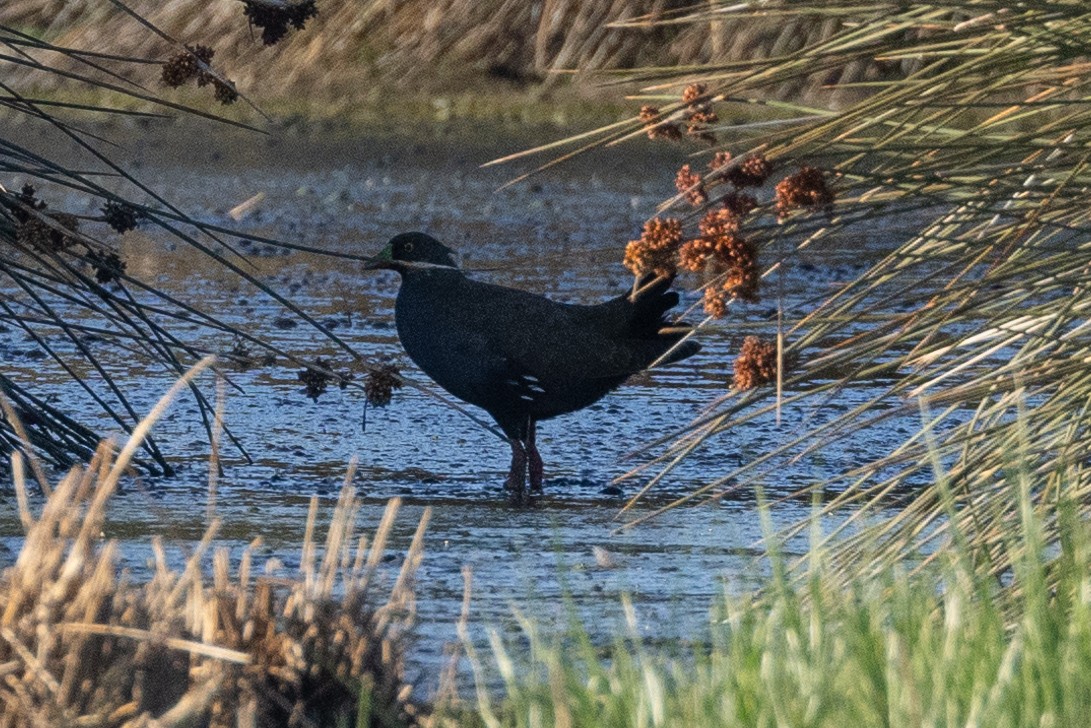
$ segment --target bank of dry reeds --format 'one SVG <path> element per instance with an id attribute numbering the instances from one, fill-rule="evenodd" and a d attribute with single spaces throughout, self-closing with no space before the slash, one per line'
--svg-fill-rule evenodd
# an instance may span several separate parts
<path id="1" fill-rule="evenodd" d="M 742 59 L 777 57 L 828 39 L 843 27 L 839 19 L 825 15 L 726 17 L 711 17 L 701 24 L 670 22 L 695 4 L 678 0 L 533 0 L 463 0 L 342 3 L 318 2 L 318 13 L 304 33 L 293 34 L 275 47 L 261 48 L 254 43 L 257 32 L 241 20 L 243 4 L 236 1 L 171 0 L 167 2 L 133 2 L 129 6 L 177 40 L 214 46 L 217 60 L 244 92 L 256 97 L 308 95 L 323 98 L 365 98 L 376 82 L 385 87 L 408 84 L 436 92 L 496 79 L 520 83 L 553 83 L 576 74 L 634 68 L 732 64 Z M 24 29 L 60 45 L 130 56 L 162 58 L 173 49 L 164 38 L 141 32 L 131 17 L 107 0 L 31 0 L 0 7 L 0 23 Z M 904 74 L 914 62 L 877 62 L 861 59 L 783 85 L 779 92 L 791 96 L 826 84 L 870 81 Z M 50 85 L 56 80 L 38 77 L 35 83 Z"/>
<path id="2" fill-rule="evenodd" d="M 391 501 L 372 538 L 357 533 L 358 500 L 347 480 L 322 541 L 318 529 L 318 501 L 312 499 L 298 572 L 289 575 L 272 559 L 262 567 L 255 563 L 258 540 L 250 544 L 233 567 L 227 548 L 212 549 L 218 523 L 214 522 L 181 567 L 171 566 L 163 542 L 152 540 L 151 578 L 139 585 L 118 570 L 118 543 L 104 538 L 110 502 L 135 448 L 128 446 L 117 455 L 110 444 L 101 445 L 89 465 L 73 468 L 57 483 L 37 514 L 29 507 L 20 455 L 15 456 L 15 481 L 26 538 L 16 561 L 0 578 L 0 727 L 91 726 L 130 728 L 157 726 L 403 726 L 416 724 L 417 716 L 404 675 L 403 655 L 414 614 L 413 576 L 421 560 L 423 534 L 430 514 L 425 511 L 397 575 L 379 572 L 400 502 Z"/>

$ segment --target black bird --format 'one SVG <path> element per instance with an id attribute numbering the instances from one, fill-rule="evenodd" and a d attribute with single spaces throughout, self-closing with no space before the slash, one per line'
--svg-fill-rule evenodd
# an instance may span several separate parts
<path id="1" fill-rule="evenodd" d="M 631 291 L 598 305 L 566 304 L 520 290 L 472 280 L 457 267 L 452 250 L 426 234 L 415 232 L 396 235 L 365 268 L 398 271 L 402 279 L 395 306 L 396 331 L 408 355 L 429 377 L 455 397 L 486 410 L 501 428 L 512 448 L 511 468 L 505 485 L 515 502 L 525 501 L 528 473 L 531 493 L 541 492 L 544 467 L 535 443 L 537 421 L 585 408 L 655 362 L 670 363 L 689 357 L 701 348 L 692 340 L 681 341 L 690 329 L 686 324 L 668 320 L 665 313 L 679 302 L 678 293 L 670 291 L 671 279 L 644 280 L 633 298 Z"/>

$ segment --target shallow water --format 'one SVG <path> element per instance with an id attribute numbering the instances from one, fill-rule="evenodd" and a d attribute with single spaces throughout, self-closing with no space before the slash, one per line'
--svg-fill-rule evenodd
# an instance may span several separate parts
<path id="1" fill-rule="evenodd" d="M 641 482 L 628 480 L 617 494 L 610 483 L 640 460 L 620 456 L 689 421 L 726 389 L 732 355 L 746 333 L 773 331 L 774 303 L 743 306 L 702 336 L 703 351 L 693 358 L 638 377 L 596 405 L 539 426 L 548 494 L 534 510 L 512 510 L 500 490 L 510 451 L 504 443 L 463 415 L 416 389 L 400 389 L 389 407 L 364 409 L 360 390 L 332 388 L 314 403 L 303 395 L 293 367 L 278 366 L 231 372 L 225 419 L 253 462 L 226 446 L 216 508 L 224 524 L 218 542 L 237 550 L 256 536 L 264 537 L 264 554 L 296 565 L 309 496 L 317 492 L 331 507 L 350 459 L 358 460 L 355 481 L 364 495 L 361 528 L 373 528 L 388 497 L 401 495 L 408 502 L 391 552 L 405 548 L 423 506 L 435 508 L 419 582 L 419 639 L 413 651 L 415 668 L 433 681 L 459 612 L 464 564 L 473 568 L 475 622 L 509 621 L 513 603 L 546 620 L 563 618 L 566 593 L 599 636 L 610 633 L 621 592 L 632 594 L 646 631 L 660 638 L 697 633 L 716 594 L 749 584 L 760 531 L 752 492 L 702 508 L 676 510 L 634 530 L 616 533 L 619 508 Z M 369 255 L 397 232 L 423 229 L 456 248 L 480 277 L 570 301 L 593 302 L 615 295 L 632 281 L 619 262 L 625 243 L 673 190 L 673 173 L 686 150 L 645 145 L 589 158 L 497 192 L 518 168 L 480 169 L 477 164 L 526 144 L 518 135 L 437 136 L 317 137 L 296 132 L 213 141 L 169 129 L 130 131 L 121 155 L 137 175 L 186 211 L 209 222 L 326 249 Z M 254 272 L 363 354 L 390 354 L 414 380 L 427 383 L 399 349 L 391 318 L 396 276 L 363 272 L 355 262 L 247 245 Z M 123 541 L 126 565 L 138 575 L 146 568 L 149 535 L 162 535 L 180 557 L 204 530 L 208 449 L 192 399 L 181 399 L 155 431 L 179 473 L 174 479 L 143 478 L 115 499 L 107 535 Z M 308 326 L 290 326 L 283 309 L 248 285 L 214 272 L 207 258 L 151 230 L 125 235 L 120 245 L 130 271 L 165 291 L 196 300 L 225 320 L 278 340 L 283 347 L 305 358 L 346 359 Z M 786 411 L 781 425 L 766 417 L 715 440 L 686 460 L 636 511 L 638 515 L 731 469 L 790 435 L 808 413 Z M 799 255 L 786 274 L 784 304 L 789 318 L 805 310 L 809 301 L 860 273 L 884 241 L 856 238 Z M 93 411 L 85 396 L 50 368 L 32 343 L 10 328 L 0 336 L 0 349 L 13 376 L 25 376 L 75 413 Z M 876 442 L 853 442 L 780 472 L 766 486 L 779 493 L 867 458 Z M 171 377 L 128 357 L 105 355 L 111 370 L 142 412 L 170 385 Z M 13 497 L 5 496 L 0 528 L 10 558 L 19 542 Z M 783 526 L 807 515 L 808 505 L 786 500 L 773 508 L 774 523 Z M 227 211 L 260 191 L 267 196 L 252 215 L 236 224 Z M 92 213 L 77 195 L 47 190 L 52 207 Z M 229 337 L 193 331 L 201 347 L 222 352 L 234 346 Z M 842 412 L 864 395 L 844 394 L 825 413 Z"/>

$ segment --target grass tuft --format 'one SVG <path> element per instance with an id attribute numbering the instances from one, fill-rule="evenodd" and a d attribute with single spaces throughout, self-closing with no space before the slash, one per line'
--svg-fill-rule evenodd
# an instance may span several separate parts
<path id="1" fill-rule="evenodd" d="M 546 634 L 530 619 L 518 614 L 519 634 L 505 636 L 498 628 L 489 627 L 490 651 L 482 656 L 469 649 L 479 687 L 477 704 L 439 717 L 439 725 L 481 725 L 519 728 L 546 725 L 593 726 L 806 726 L 821 727 L 904 725 L 1081 726 L 1091 711 L 1091 529 L 1071 501 L 1062 502 L 1061 550 L 1047 548 L 1043 535 L 1048 525 L 1036 514 L 1027 480 L 1015 474 L 998 486 L 1023 515 L 1008 533 L 1005 547 L 1012 569 L 1000 579 L 979 568 L 966 538 L 922 567 L 923 555 L 846 584 L 824 546 L 815 520 L 806 571 L 793 580 L 775 542 L 769 545 L 773 569 L 760 593 L 726 594 L 714 609 L 707 630 L 688 643 L 664 645 L 655 639 L 655 624 L 642 624 L 636 607 L 626 600 L 616 609 L 623 628 L 604 646 L 585 625 L 574 623 L 566 633 Z M 486 686 L 502 685 L 499 699 Z"/>

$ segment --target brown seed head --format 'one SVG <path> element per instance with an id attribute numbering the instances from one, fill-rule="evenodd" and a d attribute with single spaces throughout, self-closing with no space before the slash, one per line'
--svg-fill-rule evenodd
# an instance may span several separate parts
<path id="1" fill-rule="evenodd" d="M 718 139 L 714 133 L 708 130 L 706 124 L 699 122 L 695 122 L 691 120 L 687 125 L 686 134 L 696 140 L 702 141 L 712 145 L 718 144 Z"/>
<path id="2" fill-rule="evenodd" d="M 725 291 L 742 300 L 753 303 L 760 302 L 760 273 L 757 262 L 756 247 L 752 242 L 741 238 L 737 238 L 738 244 L 733 252 L 732 263 L 728 270 L 723 286 Z"/>
<path id="3" fill-rule="evenodd" d="M 725 195 L 722 199 L 723 207 L 731 213 L 735 217 L 740 219 L 744 217 L 757 207 L 757 201 L 753 196 L 734 190 Z"/>
<path id="4" fill-rule="evenodd" d="M 718 151 L 710 161 L 708 166 L 710 171 L 718 170 L 728 164 L 732 159 L 730 152 L 724 151 Z"/>
<path id="5" fill-rule="evenodd" d="M 31 184 L 24 184 L 20 192 L 15 195 L 15 199 L 20 203 L 11 207 L 11 213 L 17 223 L 24 223 L 33 217 L 23 206 L 29 207 L 34 210 L 46 210 L 47 204 L 36 197 L 36 190 Z"/>
<path id="6" fill-rule="evenodd" d="M 687 104 L 693 104 L 697 99 L 706 94 L 707 88 L 705 84 L 697 83 L 688 85 L 683 91 L 682 101 Z"/>
<path id="7" fill-rule="evenodd" d="M 317 401 L 318 397 L 327 391 L 329 383 L 334 380 L 334 375 L 327 373 L 332 367 L 330 362 L 317 356 L 313 366 L 308 366 L 297 372 L 297 378 L 304 386 L 304 393 L 314 401 Z"/>
<path id="8" fill-rule="evenodd" d="M 798 172 L 783 179 L 776 185 L 776 205 L 779 219 L 783 219 L 794 209 L 800 208 L 823 209 L 829 211 L 834 201 L 834 195 L 827 185 L 824 173 L 819 169 L 804 165 Z"/>
<path id="9" fill-rule="evenodd" d="M 53 224 L 35 217 L 27 216 L 26 221 L 19 225 L 16 235 L 17 241 L 23 245 L 43 251 L 58 252 L 65 250 L 75 244 L 76 239 L 68 233 L 76 233 L 79 228 L 79 220 L 73 215 L 66 213 L 47 213 Z"/>
<path id="10" fill-rule="evenodd" d="M 244 0 L 244 13 L 252 25 L 262 28 L 262 40 L 265 45 L 272 45 L 278 42 L 287 34 L 289 25 L 299 30 L 303 29 L 307 20 L 316 16 L 318 12 L 315 0 L 306 0 L 282 7 L 274 6 L 251 0 Z"/>
<path id="11" fill-rule="evenodd" d="M 740 351 L 734 363 L 734 374 L 733 383 L 736 388 L 743 391 L 755 388 L 777 380 L 777 354 L 775 342 L 763 340 L 755 336 L 747 336 Z"/>
<path id="12" fill-rule="evenodd" d="M 191 48 L 194 56 L 198 59 L 206 66 L 211 68 L 211 62 L 216 52 L 211 47 L 200 45 L 196 45 Z M 214 84 L 216 80 L 215 76 L 206 69 L 199 67 L 196 73 L 197 84 L 199 88 L 209 84 Z"/>
<path id="13" fill-rule="evenodd" d="M 674 141 L 681 139 L 683 135 L 681 130 L 677 124 L 669 121 L 655 121 L 661 112 L 657 107 L 646 105 L 640 109 L 639 119 L 644 123 L 646 133 L 649 139 L 666 139 Z"/>
<path id="14" fill-rule="evenodd" d="M 128 204 L 111 200 L 106 202 L 102 208 L 103 220 L 118 233 L 124 233 L 137 227 L 142 216 L 138 210 Z"/>
<path id="15" fill-rule="evenodd" d="M 58 221 L 57 224 L 65 230 L 53 230 L 53 239 L 61 248 L 67 248 L 75 242 L 75 238 L 69 235 L 65 234 L 65 231 L 72 232 L 80 232 L 80 218 L 68 213 L 53 213 L 49 216 Z"/>
<path id="16" fill-rule="evenodd" d="M 239 95 L 233 83 L 229 81 L 225 83 L 217 79 L 214 81 L 215 87 L 214 96 L 216 100 L 225 105 L 233 104 L 238 99 Z"/>
<path id="17" fill-rule="evenodd" d="M 121 276 L 126 268 L 126 264 L 117 253 L 93 250 L 87 254 L 87 261 L 92 267 L 97 281 L 101 284 L 105 285 L 112 282 L 120 282 Z"/>
<path id="18" fill-rule="evenodd" d="M 726 316 L 728 311 L 728 295 L 721 289 L 710 285 L 704 292 L 703 303 L 704 310 L 709 315 L 715 318 L 722 318 Z"/>
<path id="19" fill-rule="evenodd" d="M 679 267 L 692 272 L 700 272 L 705 271 L 716 250 L 715 242 L 705 237 L 700 237 L 686 241 L 680 248 L 678 256 Z"/>
<path id="20" fill-rule="evenodd" d="M 740 218 L 727 208 L 719 208 L 708 212 L 699 223 L 702 243 L 685 246 L 680 253 L 680 261 L 687 270 L 710 270 L 715 274 L 724 274 L 723 293 L 754 303 L 759 300 L 760 273 L 757 261 L 757 248 L 755 244 L 740 234 Z"/>
<path id="21" fill-rule="evenodd" d="M 668 277 L 676 273 L 677 261 L 677 251 L 682 242 L 682 224 L 677 218 L 655 218 L 645 223 L 641 238 L 628 242 L 623 264 L 636 275 L 641 276 L 651 273 Z"/>
<path id="22" fill-rule="evenodd" d="M 393 390 L 402 388 L 403 383 L 399 375 L 399 370 L 394 364 L 386 363 L 368 371 L 364 385 L 366 398 L 369 404 L 378 407 L 385 407 L 391 402 Z"/>
<path id="23" fill-rule="evenodd" d="M 693 138 L 713 144 L 717 141 L 715 135 L 708 130 L 708 125 L 718 121 L 718 116 L 713 109 L 709 99 L 705 98 L 708 88 L 703 84 L 696 83 L 688 86 L 683 90 L 682 101 L 688 106 L 684 115 L 687 122 L 686 134 Z"/>
<path id="24" fill-rule="evenodd" d="M 738 165 L 725 173 L 725 178 L 737 187 L 760 186 L 767 180 L 772 168 L 771 164 L 761 152 L 749 156 Z"/>
<path id="25" fill-rule="evenodd" d="M 161 80 L 164 85 L 175 88 L 184 84 L 192 78 L 197 77 L 199 85 L 205 85 L 201 81 L 202 76 L 208 76 L 207 72 L 201 69 L 199 61 L 209 65 L 214 54 L 214 50 L 210 47 L 198 44 L 193 46 L 187 46 L 187 50 L 182 51 L 171 56 L 163 65 L 161 73 Z"/>
<path id="26" fill-rule="evenodd" d="M 649 138 L 656 139 L 665 139 L 669 141 L 680 141 L 683 137 L 683 132 L 678 124 L 671 122 L 661 122 L 657 127 L 649 131 Z"/>
<path id="27" fill-rule="evenodd" d="M 183 51 L 173 55 L 163 64 L 161 71 L 161 82 L 166 86 L 173 88 L 181 86 L 198 73 L 198 64 L 191 54 Z"/>
<path id="28" fill-rule="evenodd" d="M 732 236 L 738 233 L 740 228 L 740 219 L 725 207 L 709 210 L 700 220 L 698 226 L 701 235 L 710 239 L 716 239 L 723 236 Z"/>
<path id="29" fill-rule="evenodd" d="M 677 172 L 675 181 L 676 189 L 695 207 L 699 207 L 708 201 L 708 196 L 701 175 L 693 172 L 689 164 L 684 164 Z"/>
<path id="30" fill-rule="evenodd" d="M 718 119 L 718 115 L 709 107 L 698 110 L 691 111 L 688 115 L 688 119 L 691 128 L 704 129 L 704 125 L 715 123 Z"/>

